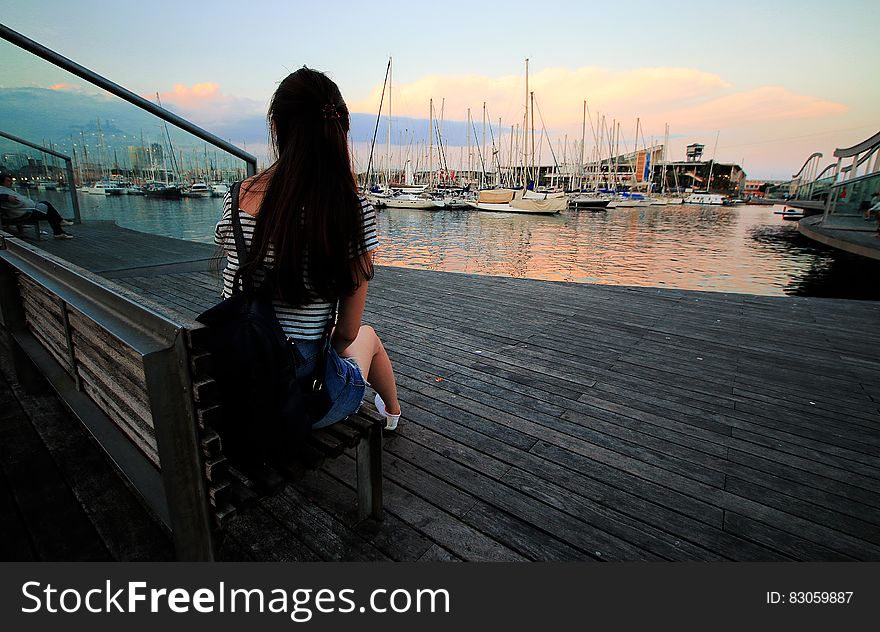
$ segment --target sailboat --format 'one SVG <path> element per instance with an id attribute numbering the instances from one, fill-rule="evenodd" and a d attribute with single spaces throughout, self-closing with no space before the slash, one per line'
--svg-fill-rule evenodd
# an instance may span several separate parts
<path id="1" fill-rule="evenodd" d="M 559 213 L 567 207 L 567 201 L 564 196 L 551 197 L 547 194 L 538 194 L 530 192 L 528 198 L 522 189 L 515 190 L 509 189 L 480 190 L 477 202 L 468 202 L 469 206 L 475 210 L 495 212 L 504 212 L 541 215 L 551 215 Z"/>

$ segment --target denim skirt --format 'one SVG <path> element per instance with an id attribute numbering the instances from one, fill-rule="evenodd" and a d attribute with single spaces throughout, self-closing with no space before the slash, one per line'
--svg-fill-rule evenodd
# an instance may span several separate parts
<path id="1" fill-rule="evenodd" d="M 358 365 L 353 358 L 341 358 L 331 346 L 328 351 L 325 372 L 325 386 L 332 402 L 330 410 L 319 420 L 312 425 L 313 429 L 322 428 L 336 423 L 357 412 L 364 397 L 366 382 Z M 304 340 L 296 339 L 294 343 L 304 362 L 298 370 L 305 374 L 313 373 L 321 354 L 321 340 Z"/>

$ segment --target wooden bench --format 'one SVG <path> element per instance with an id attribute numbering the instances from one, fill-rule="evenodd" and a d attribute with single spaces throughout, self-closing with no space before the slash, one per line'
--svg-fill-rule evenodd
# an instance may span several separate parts
<path id="1" fill-rule="evenodd" d="M 237 510 L 246 507 L 263 496 L 277 492 L 286 482 L 298 480 L 306 470 L 319 468 L 325 460 L 339 457 L 348 449 L 356 450 L 357 468 L 357 522 L 370 518 L 382 520 L 382 419 L 373 406 L 365 403 L 358 413 L 332 426 L 311 433 L 305 445 L 299 447 L 286 464 L 272 466 L 265 464 L 258 466 L 230 462 L 223 454 L 222 440 L 212 426 L 222 413 L 219 403 L 218 385 L 209 374 L 213 359 L 199 344 L 199 335 L 203 328 L 196 323 L 187 333 L 195 412 L 203 439 L 203 455 L 206 465 L 206 477 L 210 485 L 211 502 L 220 526 L 224 525 Z"/>
<path id="2" fill-rule="evenodd" d="M 240 509 L 347 449 L 355 449 L 357 460 L 357 518 L 382 518 L 382 434 L 379 415 L 368 406 L 346 421 L 313 433 L 298 459 L 279 469 L 259 468 L 244 472 L 231 466 L 224 456 L 222 442 L 210 425 L 218 413 L 216 384 L 204 374 L 211 356 L 197 351 L 200 325 L 133 292 L 5 234 L 0 234 L 0 320 L 16 344 L 16 364 L 25 380 L 34 367 L 52 385 L 65 405 L 88 429 L 146 505 L 171 533 L 179 560 L 212 560 L 215 552 L 215 537 Z"/>
<path id="3" fill-rule="evenodd" d="M 36 239 L 41 241 L 43 233 L 40 227 L 40 222 L 45 220 L 33 217 L 24 217 L 15 219 L 4 217 L 0 214 L 0 226 L 4 229 L 15 227 L 19 237 L 23 237 L 23 230 L 24 226 L 32 226 L 34 229 Z"/>

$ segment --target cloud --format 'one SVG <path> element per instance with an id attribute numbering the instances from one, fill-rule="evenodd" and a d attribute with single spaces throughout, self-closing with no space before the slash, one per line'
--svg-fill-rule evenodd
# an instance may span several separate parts
<path id="1" fill-rule="evenodd" d="M 62 92 L 83 92 L 83 87 L 77 84 L 58 83 L 50 86 L 49 87 L 50 90 Z"/>
<path id="2" fill-rule="evenodd" d="M 797 120 L 820 119 L 845 114 L 848 110 L 846 105 L 805 95 L 797 94 L 781 86 L 765 86 L 712 99 L 694 106 L 678 110 L 674 114 L 676 119 L 696 128 L 727 127 L 737 127 L 750 124 Z"/>
<path id="3" fill-rule="evenodd" d="M 636 116 L 651 133 L 660 134 L 668 121 L 674 132 L 723 128 L 779 120 L 828 118 L 848 112 L 846 105 L 792 92 L 783 86 L 766 86 L 739 90 L 720 75 L 691 68 L 659 67 L 617 70 L 591 66 L 578 68 L 550 68 L 532 74 L 529 79 L 529 91 L 534 91 L 537 104 L 535 124 L 539 129 L 542 120 L 551 133 L 575 133 L 580 131 L 584 99 L 594 119 L 598 111 L 606 115 L 609 127 L 612 118 L 623 121 L 628 134 L 633 134 Z M 490 118 L 496 123 L 500 116 L 505 128 L 522 122 L 526 95 L 524 76 L 491 77 L 476 75 L 445 76 L 429 75 L 412 82 L 394 86 L 392 97 L 392 115 L 427 118 L 429 97 L 434 99 L 435 117 L 445 98 L 445 119 L 465 120 L 468 106 L 478 122 L 482 116 L 482 102 L 486 102 Z M 382 88 L 379 83 L 367 98 L 350 103 L 352 111 L 376 113 Z"/>
<path id="4" fill-rule="evenodd" d="M 259 116 L 265 116 L 266 104 L 261 101 L 224 94 L 216 82 L 204 82 L 188 86 L 177 83 L 171 91 L 160 92 L 159 96 L 163 106 L 180 113 L 183 116 L 202 126 L 219 126 Z M 153 102 L 155 95 L 142 95 Z"/>

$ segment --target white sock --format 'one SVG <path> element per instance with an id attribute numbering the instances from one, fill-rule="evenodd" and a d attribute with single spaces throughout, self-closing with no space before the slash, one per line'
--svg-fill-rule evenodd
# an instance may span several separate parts
<path id="1" fill-rule="evenodd" d="M 395 430 L 398 424 L 401 415 L 399 414 L 394 415 L 388 414 L 384 402 L 378 393 L 375 396 L 374 401 L 376 408 L 380 415 L 386 419 L 386 423 L 383 429 L 390 430 Z"/>

